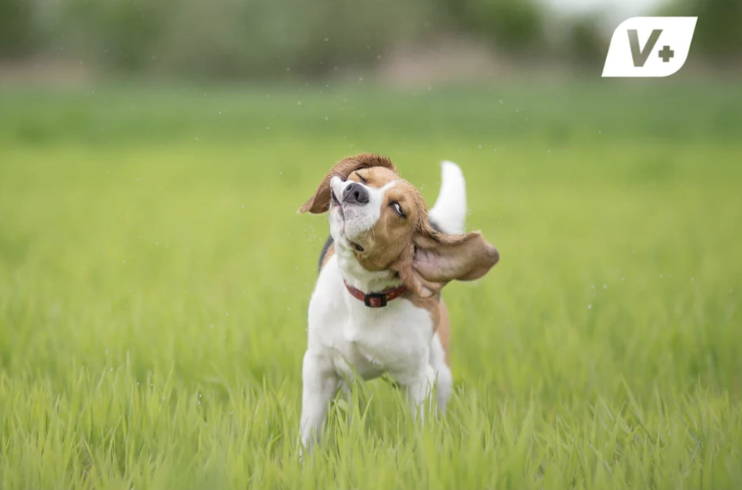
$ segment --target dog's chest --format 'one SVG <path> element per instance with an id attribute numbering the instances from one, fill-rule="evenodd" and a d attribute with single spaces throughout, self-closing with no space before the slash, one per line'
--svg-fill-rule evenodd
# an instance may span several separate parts
<path id="1" fill-rule="evenodd" d="M 365 378 L 372 378 L 386 372 L 399 377 L 413 376 L 427 364 L 433 329 L 432 320 L 428 311 L 403 298 L 394 299 L 384 308 L 368 308 L 347 293 L 342 285 L 342 279 L 324 270 L 310 305 L 310 348 L 321 350 L 331 357 L 337 370 L 344 374 L 357 374 Z"/>
<path id="2" fill-rule="evenodd" d="M 420 366 L 426 364 L 432 329 L 430 318 L 426 311 L 415 307 L 406 300 L 398 300 L 397 308 L 393 311 L 376 312 L 372 315 L 365 315 L 360 318 L 352 315 L 339 325 L 332 341 L 332 347 L 335 352 L 335 364 L 338 369 L 344 371 L 351 370 L 366 378 L 377 376 L 386 371 L 399 375 L 416 372 Z"/>

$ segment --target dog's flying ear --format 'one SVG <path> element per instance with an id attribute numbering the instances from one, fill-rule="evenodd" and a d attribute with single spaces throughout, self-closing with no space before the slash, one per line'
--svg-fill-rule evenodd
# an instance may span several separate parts
<path id="1" fill-rule="evenodd" d="M 342 160 L 335 165 L 322 180 L 314 195 L 306 201 L 299 210 L 301 213 L 308 212 L 316 214 L 325 212 L 329 209 L 330 197 L 330 180 L 334 175 L 346 180 L 353 171 L 364 168 L 379 167 L 377 166 L 388 168 L 396 172 L 394 165 L 388 158 L 373 154 L 360 154 L 354 156 L 348 157 Z"/>
<path id="2" fill-rule="evenodd" d="M 397 269 L 404 283 L 420 297 L 429 297 L 437 293 L 451 280 L 475 280 L 486 274 L 499 260 L 499 254 L 495 247 L 488 243 L 478 231 L 462 234 L 448 234 L 437 231 L 431 227 L 426 217 L 422 217 L 418 228 L 413 236 L 413 244 L 406 258 L 402 258 L 402 266 Z"/>

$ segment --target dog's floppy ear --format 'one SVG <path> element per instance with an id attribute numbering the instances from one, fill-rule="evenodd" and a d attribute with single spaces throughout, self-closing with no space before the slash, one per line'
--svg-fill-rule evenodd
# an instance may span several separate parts
<path id="1" fill-rule="evenodd" d="M 495 247 L 488 243 L 478 231 L 462 234 L 447 234 L 436 230 L 431 227 L 426 216 L 423 216 L 413 237 L 413 245 L 401 260 L 401 266 L 397 269 L 403 282 L 419 296 L 428 297 L 438 293 L 450 280 L 475 280 L 487 273 L 499 260 L 499 254 Z"/>
<path id="2" fill-rule="evenodd" d="M 394 165 L 388 158 L 373 154 L 360 154 L 343 159 L 334 166 L 323 179 L 312 197 L 307 200 L 299 210 L 301 213 L 308 212 L 316 214 L 325 212 L 329 209 L 330 197 L 330 180 L 334 175 L 346 180 L 353 171 L 363 168 L 375 167 L 379 166 L 391 169 L 396 172 Z"/>

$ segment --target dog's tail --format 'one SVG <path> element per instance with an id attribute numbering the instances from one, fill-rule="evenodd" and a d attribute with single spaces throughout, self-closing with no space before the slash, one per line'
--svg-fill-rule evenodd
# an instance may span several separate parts
<path id="1" fill-rule="evenodd" d="M 441 165 L 442 173 L 442 182 L 438 197 L 434 205 L 429 212 L 429 217 L 432 225 L 438 228 L 445 233 L 456 234 L 464 233 L 465 229 L 465 219 L 467 211 L 466 198 L 466 187 L 464 177 L 462 172 L 458 165 L 449 161 L 443 161 Z"/>

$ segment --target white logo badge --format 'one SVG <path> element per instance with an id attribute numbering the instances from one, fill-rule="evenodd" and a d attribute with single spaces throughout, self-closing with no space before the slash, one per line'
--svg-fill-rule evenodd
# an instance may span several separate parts
<path id="1" fill-rule="evenodd" d="M 612 36 L 602 73 L 602 77 L 664 77 L 674 74 L 684 65 L 688 55 L 696 23 L 698 17 L 633 17 L 623 21 L 615 30 Z"/>

